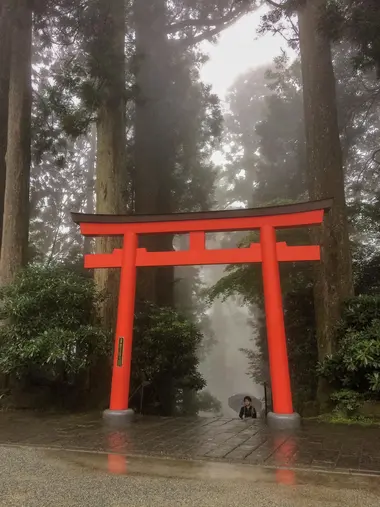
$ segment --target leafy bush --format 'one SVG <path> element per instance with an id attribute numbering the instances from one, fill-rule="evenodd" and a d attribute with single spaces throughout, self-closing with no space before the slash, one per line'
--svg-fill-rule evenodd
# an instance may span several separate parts
<path id="1" fill-rule="evenodd" d="M 204 390 L 197 394 L 197 407 L 198 411 L 209 412 L 216 414 L 220 414 L 222 410 L 222 406 L 221 402 L 208 391 Z"/>
<path id="2" fill-rule="evenodd" d="M 343 414 L 349 416 L 353 416 L 357 412 L 360 407 L 362 402 L 362 398 L 360 394 L 354 391 L 347 389 L 343 389 L 336 392 L 331 395 L 331 399 L 336 405 L 335 412 Z"/>
<path id="3" fill-rule="evenodd" d="M 33 265 L 21 272 L 13 284 L 0 291 L 0 317 L 2 321 L 0 328 L 0 371 L 14 376 L 29 383 L 38 383 L 42 385 L 62 384 L 74 384 L 79 374 L 86 370 L 97 356 L 109 353 L 109 338 L 97 323 L 95 314 L 98 298 L 93 281 L 89 278 L 59 266 L 48 267 Z"/>
<path id="4" fill-rule="evenodd" d="M 203 337 L 196 325 L 172 308 L 167 307 L 161 308 L 151 304 L 142 304 L 137 309 L 135 319 L 132 362 L 132 383 L 135 388 L 144 381 L 149 383 L 154 391 L 151 396 L 151 402 L 159 403 L 161 413 L 170 415 L 174 412 L 177 399 L 182 396 L 184 390 L 200 391 L 205 385 L 205 381 L 198 371 L 199 358 L 198 353 Z"/>
<path id="5" fill-rule="evenodd" d="M 56 404 L 71 406 L 70 398 L 74 398 L 82 404 L 81 393 L 85 387 L 87 402 L 89 397 L 91 366 L 96 364 L 99 357 L 110 356 L 113 340 L 100 326 L 96 316 L 100 298 L 92 279 L 75 270 L 60 266 L 46 267 L 33 265 L 22 271 L 13 284 L 0 292 L 0 372 L 9 374 L 18 380 L 17 384 L 23 392 L 30 394 L 33 388 L 47 387 L 51 396 L 43 401 L 44 405 Z M 185 317 L 170 308 L 159 308 L 154 305 L 144 304 L 136 309 L 132 363 L 132 392 L 144 382 L 150 394 L 145 401 L 154 405 L 154 413 L 173 414 L 177 405 L 184 405 L 185 392 L 197 392 L 206 385 L 198 370 L 198 351 L 203 338 L 197 327 Z"/>
<path id="6" fill-rule="evenodd" d="M 355 411 L 360 398 L 380 400 L 380 296 L 366 296 L 354 297 L 346 303 L 342 317 L 342 321 L 338 327 L 338 349 L 336 353 L 326 358 L 319 368 L 320 374 L 326 378 L 338 392 L 333 395 L 333 401 L 339 405 L 346 405 L 346 411 Z"/>
<path id="7" fill-rule="evenodd" d="M 199 392 L 193 391 L 184 391 L 182 399 L 179 397 L 176 409 L 176 414 L 187 416 L 195 416 L 203 412 L 216 414 L 220 414 L 222 411 L 222 403 L 206 389 Z"/>

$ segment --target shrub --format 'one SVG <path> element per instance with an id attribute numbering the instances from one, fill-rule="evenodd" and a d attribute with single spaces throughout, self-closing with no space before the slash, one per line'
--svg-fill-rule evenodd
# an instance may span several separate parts
<path id="1" fill-rule="evenodd" d="M 9 374 L 18 380 L 18 386 L 29 393 L 33 386 L 49 388 L 50 398 L 44 400 L 45 404 L 72 406 L 71 398 L 75 399 L 74 404 L 82 403 L 81 391 L 90 389 L 88 373 L 99 357 L 110 356 L 113 338 L 101 328 L 96 315 L 100 298 L 92 279 L 78 271 L 60 266 L 46 267 L 33 265 L 21 272 L 12 285 L 3 289 L 0 294 L 0 372 Z M 132 392 L 144 382 L 148 385 L 152 395 L 145 400 L 154 404 L 154 413 L 173 414 L 177 404 L 183 406 L 184 392 L 202 390 L 206 383 L 198 371 L 198 351 L 203 338 L 197 327 L 185 317 L 170 308 L 160 308 L 154 305 L 144 304 L 136 308 L 132 363 Z"/>
<path id="2" fill-rule="evenodd" d="M 22 271 L 12 285 L 2 289 L 0 293 L 0 317 L 2 321 L 0 328 L 0 370 L 30 384 L 37 383 L 41 385 L 75 384 L 80 374 L 87 370 L 97 356 L 109 353 L 109 336 L 101 329 L 96 319 L 96 308 L 98 298 L 93 281 L 89 278 L 59 266 L 48 267 L 33 265 Z"/>
<path id="3" fill-rule="evenodd" d="M 181 416 L 195 416 L 201 413 L 210 413 L 219 415 L 222 411 L 222 403 L 206 389 L 198 392 L 194 390 L 182 390 L 178 392 L 175 414 Z"/>
<path id="4" fill-rule="evenodd" d="M 336 392 L 331 395 L 331 399 L 336 405 L 335 412 L 342 414 L 346 416 L 354 416 L 357 412 L 360 407 L 362 402 L 362 398 L 360 394 L 354 391 L 347 389 L 343 389 Z"/>
<path id="5" fill-rule="evenodd" d="M 348 301 L 345 306 L 342 317 L 342 321 L 338 327 L 338 349 L 336 353 L 326 358 L 319 368 L 320 374 L 326 378 L 332 385 L 336 389 L 337 393 L 333 395 L 333 399 L 338 405 L 344 402 L 349 410 L 351 402 L 355 408 L 360 397 L 364 399 L 380 399 L 380 296 L 359 296 Z"/>
<path id="6" fill-rule="evenodd" d="M 154 390 L 153 398 L 155 402 L 159 403 L 161 414 L 173 414 L 178 398 L 182 398 L 183 390 L 190 390 L 199 391 L 205 386 L 205 382 L 198 370 L 199 359 L 198 353 L 203 337 L 196 325 L 172 308 L 167 307 L 161 308 L 151 304 L 143 304 L 137 307 L 135 318 L 132 363 L 132 382 L 135 388 L 144 381 L 149 383 Z"/>
<path id="7" fill-rule="evenodd" d="M 210 412 L 215 414 L 219 414 L 222 410 L 222 406 L 221 402 L 208 391 L 204 390 L 197 394 L 197 411 L 206 412 Z"/>

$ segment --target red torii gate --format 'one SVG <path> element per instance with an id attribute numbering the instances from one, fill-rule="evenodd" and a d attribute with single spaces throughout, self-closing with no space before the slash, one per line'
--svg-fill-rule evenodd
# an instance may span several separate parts
<path id="1" fill-rule="evenodd" d="M 279 270 L 278 262 L 311 261 L 320 260 L 320 245 L 300 246 L 289 246 L 284 242 L 276 242 L 276 228 L 311 226 L 323 223 L 324 211 L 331 207 L 332 200 L 318 201 L 272 207 L 163 215 L 99 215 L 72 213 L 73 221 L 80 225 L 81 233 L 86 236 L 123 236 L 123 247 L 108 254 L 91 254 L 85 256 L 85 268 L 121 268 L 117 319 L 110 404 L 110 409 L 105 412 L 105 417 L 111 420 L 128 420 L 133 413 L 128 407 L 130 381 L 136 276 L 136 267 L 231 264 L 261 262 L 262 266 L 268 346 L 273 404 L 273 411 L 267 418 L 273 426 L 284 428 L 298 426 L 301 418 L 293 412 Z M 252 243 L 248 248 L 218 249 L 205 249 L 205 234 L 209 232 L 249 231 L 260 229 L 260 243 Z M 190 248 L 185 251 L 151 252 L 138 247 L 138 234 L 180 234 L 189 233 Z"/>

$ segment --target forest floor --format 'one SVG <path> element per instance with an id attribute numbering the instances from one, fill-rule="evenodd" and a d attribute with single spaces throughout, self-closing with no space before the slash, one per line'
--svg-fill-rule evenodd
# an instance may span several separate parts
<path id="1" fill-rule="evenodd" d="M 63 415 L 19 412 L 0 412 L 0 446 L 24 448 L 35 448 L 84 453 L 97 453 L 105 459 L 111 468 L 123 470 L 131 457 L 162 458 L 192 462 L 215 462 L 254 465 L 277 470 L 277 475 L 285 477 L 289 471 L 317 471 L 321 472 L 369 475 L 380 475 L 380 427 L 343 426 L 319 423 L 305 422 L 302 429 L 292 434 L 271 432 L 260 420 L 245 422 L 238 419 L 214 418 L 165 418 L 141 417 L 124 430 L 106 429 L 99 415 L 89 414 Z"/>

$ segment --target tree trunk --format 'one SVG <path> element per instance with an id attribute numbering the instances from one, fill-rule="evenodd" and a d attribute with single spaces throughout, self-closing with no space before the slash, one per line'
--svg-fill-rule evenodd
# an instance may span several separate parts
<path id="1" fill-rule="evenodd" d="M 311 199 L 334 198 L 333 209 L 328 213 L 321 231 L 315 234 L 315 238 L 322 245 L 322 258 L 316 269 L 314 292 L 319 358 L 321 360 L 334 351 L 334 331 L 341 314 L 342 302 L 353 294 L 352 269 L 345 198 L 343 162 L 339 135 L 335 83 L 330 44 L 328 39 L 321 29 L 321 18 L 326 7 L 326 0 L 307 0 L 299 12 L 299 26 L 302 67 L 307 159 L 307 174 L 309 195 Z M 319 398 L 323 398 L 322 388 Z"/>
<path id="2" fill-rule="evenodd" d="M 170 100 L 171 72 L 171 49 L 165 32 L 167 12 L 165 0 L 135 1 L 136 54 L 136 68 L 135 72 L 138 95 L 136 102 L 135 141 L 135 162 L 136 170 L 135 193 L 135 212 L 149 214 L 172 212 L 172 175 L 174 171 L 176 148 L 174 134 L 173 113 Z M 161 305 L 171 305 L 173 301 L 174 268 L 145 268 L 140 271 L 138 281 L 138 298 L 151 301 Z M 154 236 L 141 238 L 140 246 L 144 247 L 151 251 L 172 250 L 172 237 L 168 235 L 163 237 Z"/>
<path id="3" fill-rule="evenodd" d="M 104 49 L 101 64 L 102 77 L 104 82 L 102 102 L 98 111 L 97 128 L 96 180 L 95 184 L 96 198 L 96 213 L 119 214 L 126 213 L 127 203 L 126 189 L 127 185 L 126 152 L 125 97 L 125 56 L 124 52 L 125 32 L 125 11 L 124 0 L 99 0 L 99 14 L 98 41 Z M 115 328 L 119 287 L 119 269 L 100 269 L 95 271 L 94 279 L 98 290 L 104 293 L 105 298 L 100 310 L 100 315 L 103 327 L 113 335 Z M 91 403 L 96 404 L 103 407 L 107 402 L 111 375 L 111 358 L 100 358 L 90 373 L 91 397 Z M 110 253 L 121 245 L 120 238 L 108 237 L 98 237 L 95 242 L 95 253 Z"/>
<path id="4" fill-rule="evenodd" d="M 94 213 L 95 207 L 94 184 L 95 173 L 96 153 L 96 126 L 97 125 L 93 124 L 90 134 L 89 138 L 90 146 L 87 163 L 87 171 L 86 194 L 86 204 L 85 211 L 88 215 Z M 93 253 L 93 238 L 89 237 L 84 237 L 84 255 Z"/>
<path id="5" fill-rule="evenodd" d="M 125 9 L 123 0 L 99 0 L 102 17 L 99 21 L 101 41 L 105 49 L 102 59 L 102 67 L 104 83 L 102 103 L 98 112 L 97 128 L 96 197 L 96 213 L 118 214 L 127 212 L 125 191 L 127 184 L 126 155 L 125 104 L 125 60 L 124 49 L 125 27 Z M 119 276 L 118 269 L 100 269 L 95 271 L 95 279 L 98 289 L 105 292 L 107 296 L 101 310 L 102 322 L 107 329 L 114 330 L 118 296 Z M 111 253 L 113 249 L 120 246 L 120 239 L 105 236 L 96 239 L 96 253 Z"/>
<path id="6" fill-rule="evenodd" d="M 10 0 L 0 0 L 0 251 L 1 249 L 2 231 L 3 219 L 5 190 L 6 170 L 6 161 L 5 161 L 7 145 L 8 117 L 8 105 L 9 99 L 8 95 L 9 87 L 10 55 L 11 30 L 10 7 Z M 5 375 L 0 372 L 0 391 L 7 388 L 9 376 Z"/>
<path id="7" fill-rule="evenodd" d="M 28 0 L 14 0 L 12 10 L 11 66 L 10 71 L 9 94 L 8 129 L 6 163 L 6 180 L 4 206 L 4 226 L 2 236 L 2 244 L 0 266 L 1 285 L 6 285 L 12 282 L 16 274 L 25 263 L 27 259 L 29 214 L 30 146 L 31 124 L 31 57 L 32 13 Z"/>
<path id="8" fill-rule="evenodd" d="M 5 161 L 7 145 L 8 115 L 8 110 L 9 96 L 8 98 L 9 84 L 10 56 L 11 26 L 10 13 L 10 0 L 0 0 L 0 247 L 1 249 L 2 230 L 4 206 L 5 181 L 6 171 L 6 161 Z"/>

